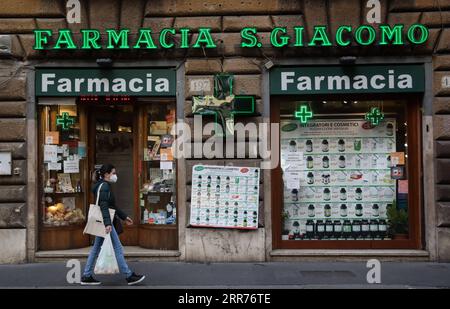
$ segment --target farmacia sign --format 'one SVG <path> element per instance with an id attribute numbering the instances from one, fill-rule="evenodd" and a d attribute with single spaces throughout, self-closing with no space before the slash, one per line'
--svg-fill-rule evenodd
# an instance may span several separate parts
<path id="1" fill-rule="evenodd" d="M 105 70 L 90 68 L 73 69 L 69 68 L 57 68 L 53 69 L 36 69 L 36 96 L 68 96 L 91 95 L 122 95 L 145 96 L 175 96 L 176 92 L 176 73 L 174 69 L 122 69 L 116 68 Z"/>
<path id="2" fill-rule="evenodd" d="M 270 73 L 270 88 L 271 94 L 278 95 L 317 94 L 338 94 L 361 93 L 415 93 L 424 91 L 425 84 L 424 69 L 423 65 L 358 65 L 354 66 L 349 66 L 279 67 L 272 69 Z"/>
<path id="3" fill-rule="evenodd" d="M 175 29 L 171 28 L 166 28 L 157 33 L 148 28 L 140 28 L 134 41 L 129 29 L 108 29 L 102 32 L 96 29 L 85 29 L 75 33 L 68 29 L 61 29 L 56 32 L 48 29 L 34 29 L 34 50 L 68 50 L 83 49 L 87 50 L 104 49 L 144 49 L 148 50 L 161 48 L 165 49 L 182 48 L 217 48 L 216 39 L 210 28 L 199 28 L 195 41 L 191 42 L 188 36 L 193 32 L 188 28 Z M 331 33 L 327 26 L 316 25 L 313 30 L 313 34 L 309 40 L 305 39 L 305 28 L 301 26 L 295 27 L 292 36 L 288 35 L 288 29 L 284 27 L 275 27 L 270 34 L 270 46 L 278 48 L 289 46 L 296 47 L 337 46 L 346 47 L 354 42 L 361 46 L 376 45 L 404 45 L 408 44 L 417 45 L 423 44 L 427 41 L 429 34 L 427 27 L 421 24 L 414 24 L 408 27 L 402 24 L 393 25 L 379 25 L 377 29 L 370 25 L 363 25 L 356 27 L 345 25 L 338 27 L 335 33 Z M 241 48 L 259 48 L 264 46 L 259 39 L 257 28 L 248 27 L 241 30 Z"/>

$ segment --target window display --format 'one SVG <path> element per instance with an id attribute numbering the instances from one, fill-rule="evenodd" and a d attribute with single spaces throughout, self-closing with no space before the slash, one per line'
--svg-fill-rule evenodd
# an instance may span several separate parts
<path id="1" fill-rule="evenodd" d="M 83 168 L 86 155 L 86 141 L 82 141 L 80 137 L 81 136 L 78 111 L 76 105 L 54 105 L 42 107 L 41 114 L 42 121 L 40 130 L 41 140 L 44 142 L 41 144 L 42 180 L 42 206 L 43 204 L 42 221 L 45 226 L 65 226 L 81 224 L 85 224 L 85 206 L 84 191 L 85 183 L 83 175 Z"/>
<path id="2" fill-rule="evenodd" d="M 172 127 L 175 120 L 175 104 L 171 103 L 153 103 L 145 107 L 144 124 L 145 138 L 143 160 L 143 170 L 140 194 L 141 224 L 150 225 L 175 225 L 177 208 L 176 203 L 176 165 L 172 153 L 172 145 L 174 138 L 171 134 Z"/>
<path id="3" fill-rule="evenodd" d="M 348 102 L 313 102 L 314 117 L 303 124 L 293 117 L 299 103 L 293 102 L 281 108 L 280 130 L 281 140 L 281 166 L 284 185 L 283 199 L 284 207 L 284 226 L 282 236 L 282 240 L 387 240 L 392 238 L 388 228 L 389 221 L 388 210 L 391 207 L 407 210 L 407 194 L 398 188 L 398 178 L 392 177 L 392 169 L 404 166 L 407 162 L 406 121 L 402 112 L 403 102 L 391 101 L 383 102 L 383 110 L 385 117 L 376 124 L 364 118 L 364 112 L 380 102 L 357 102 L 352 104 L 352 113 L 339 114 L 338 110 L 347 109 Z"/>

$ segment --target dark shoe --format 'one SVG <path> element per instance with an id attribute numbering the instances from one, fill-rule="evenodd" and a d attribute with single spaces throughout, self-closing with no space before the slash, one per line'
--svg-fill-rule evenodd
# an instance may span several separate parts
<path id="1" fill-rule="evenodd" d="M 131 276 L 127 278 L 126 279 L 128 283 L 129 286 L 137 284 L 141 282 L 145 279 L 145 276 L 143 275 L 138 275 L 133 272 Z"/>
<path id="2" fill-rule="evenodd" d="M 101 282 L 96 280 L 91 276 L 87 277 L 83 276 L 81 280 L 81 285 L 100 285 L 101 283 Z"/>

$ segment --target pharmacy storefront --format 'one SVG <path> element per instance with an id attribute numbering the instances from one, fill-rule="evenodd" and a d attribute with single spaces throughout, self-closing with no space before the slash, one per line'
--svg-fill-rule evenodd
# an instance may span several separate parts
<path id="1" fill-rule="evenodd" d="M 280 124 L 280 165 L 271 172 L 272 194 L 273 249 L 422 249 L 422 243 L 421 144 L 421 104 L 425 88 L 425 69 L 423 64 L 364 64 L 366 65 L 280 66 L 270 70 L 270 120 Z"/>
<path id="2" fill-rule="evenodd" d="M 178 250 L 176 164 L 171 153 L 173 138 L 170 134 L 175 120 L 176 71 L 174 67 L 162 68 L 119 68 L 71 67 L 63 68 L 37 67 L 35 73 L 35 87 L 38 121 L 38 181 L 39 185 L 38 230 L 38 247 L 39 251 L 72 249 L 89 247 L 91 237 L 83 234 L 89 204 L 93 203 L 91 191 L 91 172 L 102 164 L 109 163 L 115 166 L 120 178 L 119 185 L 111 186 L 118 205 L 133 219 L 134 225 L 125 227 L 121 238 L 125 246 L 137 246 L 148 249 Z"/>

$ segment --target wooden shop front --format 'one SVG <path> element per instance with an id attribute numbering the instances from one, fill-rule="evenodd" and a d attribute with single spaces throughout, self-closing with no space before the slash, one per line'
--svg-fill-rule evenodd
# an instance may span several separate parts
<path id="1" fill-rule="evenodd" d="M 176 218 L 177 203 L 176 164 L 171 152 L 172 139 L 171 130 L 176 116 L 175 89 L 175 68 L 126 68 L 110 68 L 106 69 L 92 68 L 42 68 L 36 70 L 36 92 L 38 108 L 39 215 L 39 250 L 60 250 L 80 248 L 89 246 L 93 238 L 83 234 L 90 203 L 96 203 L 93 199 L 91 173 L 102 164 L 111 163 L 116 167 L 119 181 L 111 186 L 118 206 L 134 220 L 134 225 L 124 227 L 124 233 L 120 236 L 124 246 L 138 246 L 150 249 L 173 250 L 178 249 L 178 222 Z"/>

